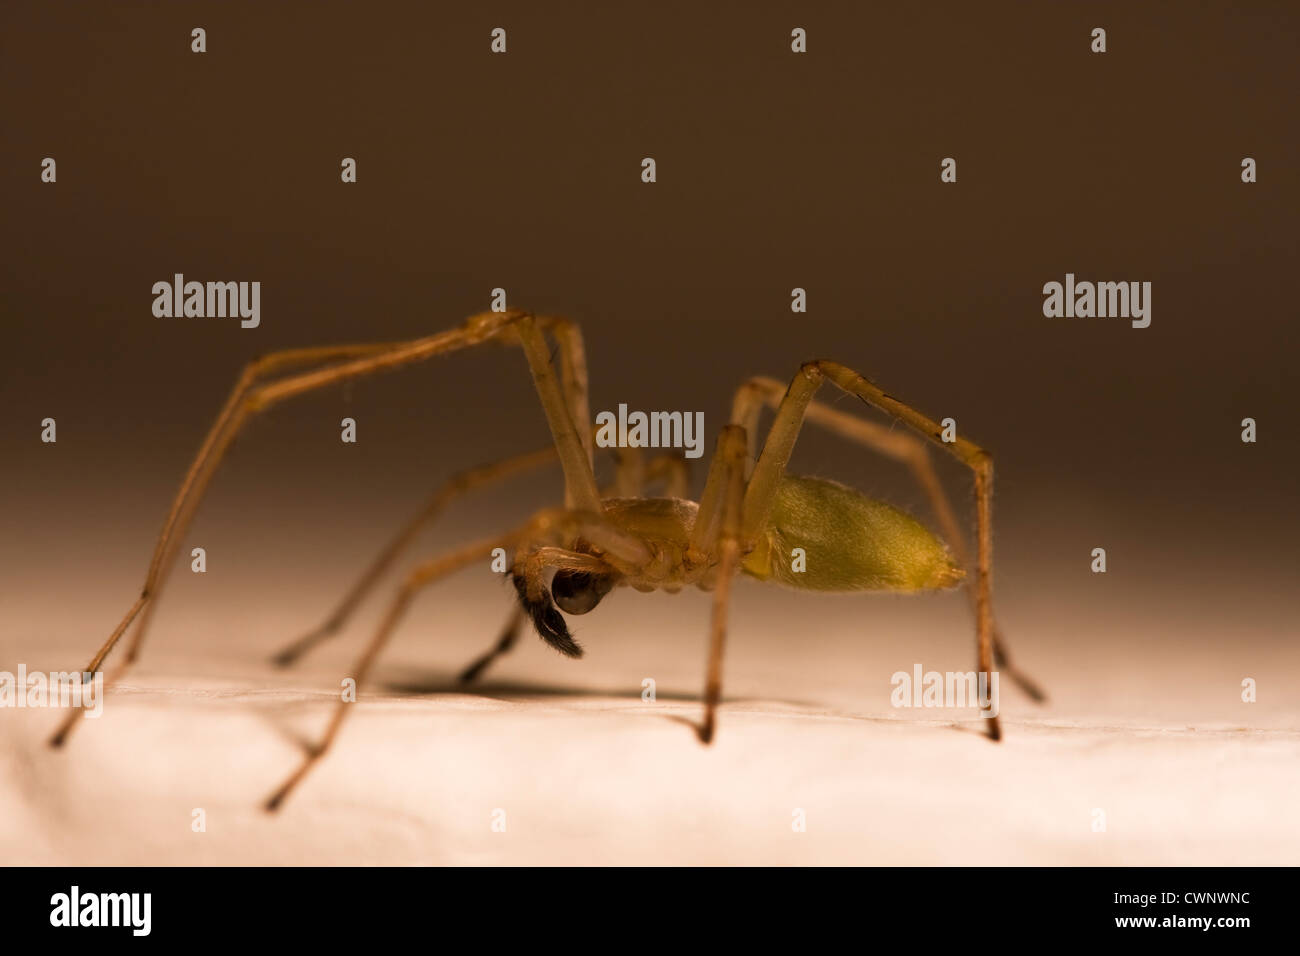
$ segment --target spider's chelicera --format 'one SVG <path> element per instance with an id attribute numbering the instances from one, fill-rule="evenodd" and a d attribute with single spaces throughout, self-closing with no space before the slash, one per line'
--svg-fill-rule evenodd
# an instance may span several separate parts
<path id="1" fill-rule="evenodd" d="M 257 412 L 305 392 L 485 343 L 512 345 L 523 350 L 551 432 L 552 446 L 462 473 L 450 479 L 395 537 L 324 623 L 276 655 L 277 663 L 289 664 L 338 630 L 416 532 L 455 499 L 472 489 L 558 460 L 565 479 L 564 505 L 541 510 L 522 525 L 424 561 L 409 572 L 351 674 L 359 686 L 418 590 L 495 552 L 513 555 L 507 569 L 517 595 L 516 606 L 495 644 L 460 675 L 470 682 L 513 646 L 526 620 L 552 648 L 571 657 L 582 656 L 563 616 L 587 614 L 616 587 L 671 592 L 694 586 L 713 593 L 703 721 L 696 730 L 706 744 L 714 735 L 731 582 L 737 574 L 811 591 L 921 591 L 967 585 L 975 614 L 979 671 L 986 679 L 998 665 L 1036 700 L 1042 692 L 1011 668 L 994 621 L 992 606 L 991 456 L 966 438 L 947 441 L 940 425 L 841 364 L 821 360 L 803 363 L 788 385 L 762 376 L 745 381 L 734 395 L 730 423 L 721 428 L 700 500 L 688 500 L 685 461 L 674 454 L 643 461 L 637 448 L 617 448 L 612 487 L 597 487 L 584 343 L 577 325 L 565 319 L 513 311 L 476 314 L 458 328 L 404 343 L 308 348 L 272 353 L 247 365 L 181 484 L 155 548 L 140 595 L 84 670 L 96 673 L 128 628 L 136 624 L 121 673 L 137 658 L 152 613 L 199 501 L 235 436 Z M 910 515 L 839 483 L 786 473 L 796 439 L 805 420 L 908 465 L 926 492 L 947 544 Z M 931 464 L 926 439 L 952 454 L 974 474 L 976 536 L 973 559 Z M 814 400 L 817 389 L 828 382 L 905 424 L 918 434 L 898 431 Z M 321 741 L 310 749 L 303 763 L 266 802 L 274 810 L 332 744 L 348 707 L 342 700 Z M 765 405 L 776 413 L 760 449 L 757 424 Z M 50 741 L 58 747 L 77 724 L 73 711 Z M 986 714 L 989 736 L 1000 738 L 998 718 Z M 661 484 L 661 497 L 646 493 Z"/>

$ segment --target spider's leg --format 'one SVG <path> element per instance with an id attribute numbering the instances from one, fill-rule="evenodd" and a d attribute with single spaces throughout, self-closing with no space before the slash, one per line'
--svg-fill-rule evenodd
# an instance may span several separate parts
<path id="1" fill-rule="evenodd" d="M 704 692 L 704 718 L 697 731 L 701 743 L 709 744 L 713 739 L 716 723 L 716 711 L 721 695 L 722 667 L 731 584 L 738 569 L 741 549 L 742 511 L 745 488 L 744 476 L 746 441 L 744 429 L 735 425 L 727 425 L 720 432 L 691 542 L 691 551 L 716 556 L 717 563 L 715 572 L 706 681 Z"/>
<path id="2" fill-rule="evenodd" d="M 612 526 L 598 514 L 553 509 L 540 512 L 523 527 L 507 535 L 476 542 L 420 564 L 408 575 L 392 601 L 378 628 L 353 668 L 352 676 L 358 689 L 369 674 L 374 662 L 417 593 L 425 587 L 487 555 L 495 548 L 517 546 L 521 549 L 559 551 L 545 546 L 551 540 L 573 540 L 579 537 L 603 549 L 606 559 L 605 566 L 631 572 L 650 559 L 650 552 L 639 539 Z M 320 741 L 309 749 L 303 762 L 264 804 L 267 810 L 277 810 L 287 796 L 331 746 L 348 711 L 349 702 L 341 699 Z M 592 560 L 591 555 L 574 555 L 577 559 Z"/>
<path id="3" fill-rule="evenodd" d="M 224 449 L 223 438 L 241 414 L 252 387 L 272 374 L 300 367 L 356 359 L 398 348 L 398 344 L 372 344 L 298 348 L 271 353 L 249 362 L 242 371 L 183 479 L 156 543 L 140 595 L 84 669 L 89 672 L 98 671 L 109 653 L 142 610 L 146 613 L 139 621 L 128 652 L 127 662 L 108 681 L 114 683 L 137 656 L 148 626 L 150 612 L 168 576 L 168 570 L 179 545 L 177 540 L 186 528 L 218 458 Z M 70 712 L 51 739 L 51 745 L 60 746 L 77 723 L 75 710 Z"/>
<path id="4" fill-rule="evenodd" d="M 431 497 L 421 510 L 412 517 L 388 543 L 324 622 L 276 654 L 273 659 L 279 666 L 289 666 L 303 654 L 339 631 L 358 605 L 422 529 L 442 513 L 452 500 L 477 488 L 556 461 L 555 446 L 535 451 L 463 472 L 447 480 Z"/>
<path id="5" fill-rule="evenodd" d="M 559 316 L 538 316 L 537 321 L 542 329 L 551 333 L 558 344 L 561 386 L 573 421 L 586 454 L 589 468 L 594 467 L 594 432 L 591 425 L 588 376 L 584 340 L 579 326 L 575 322 Z M 566 497 L 566 507 L 576 507 L 575 503 Z"/>
<path id="6" fill-rule="evenodd" d="M 961 530 L 947 495 L 937 477 L 926 443 L 909 432 L 898 431 L 814 400 L 807 405 L 806 420 L 824 427 L 847 439 L 863 445 L 906 465 L 929 499 L 930 507 L 956 559 L 968 572 L 964 585 L 971 601 L 972 611 L 976 611 L 975 569 L 971 561 L 966 536 Z M 758 417 L 764 403 L 773 409 L 777 409 L 786 390 L 785 384 L 767 377 L 754 377 L 737 390 L 733 404 L 732 421 L 744 425 L 750 438 L 750 459 L 754 459 Z M 1033 700 L 1040 703 L 1046 701 L 1046 695 L 1036 682 L 1013 666 L 995 616 L 993 628 L 993 653 L 995 666 L 1002 670 Z"/>
<path id="7" fill-rule="evenodd" d="M 447 554 L 424 562 L 409 574 L 394 598 L 375 633 L 354 666 L 351 675 L 358 689 L 368 675 L 378 655 L 407 609 L 417 591 L 452 573 L 486 557 L 494 548 L 512 545 L 513 537 L 506 536 L 467 545 Z M 326 752 L 336 737 L 350 703 L 342 698 L 336 706 L 333 716 L 321 740 L 309 748 L 302 764 L 265 803 L 266 810 L 276 810 L 288 794 Z"/>
<path id="8" fill-rule="evenodd" d="M 553 370 L 541 325 L 528 313 L 514 311 L 502 313 L 479 313 L 458 328 L 397 345 L 357 345 L 279 353 L 263 361 L 275 368 L 341 359 L 335 363 L 255 386 L 264 369 L 259 362 L 246 369 L 213 426 L 181 486 L 158 541 L 140 596 L 84 670 L 97 672 L 126 629 L 157 595 L 168 563 L 216 469 L 238 432 L 254 415 L 282 401 L 313 390 L 400 367 L 494 339 L 522 346 L 565 473 L 566 496 L 584 510 L 599 511 L 600 503 L 588 454 L 567 405 L 564 391 Z M 50 740 L 52 746 L 60 746 L 77 723 L 78 711 L 73 709 Z M 124 666 L 114 679 L 137 657 L 145 632 L 136 632 Z M 576 380 L 574 372 L 561 369 L 566 381 Z M 560 320 L 546 320 L 552 327 Z"/>
<path id="9" fill-rule="evenodd" d="M 976 511 L 975 610 L 979 672 L 990 682 L 993 668 L 992 553 L 991 517 L 993 464 L 991 455 L 973 442 L 959 436 L 954 443 L 944 443 L 940 424 L 892 396 L 847 367 L 834 362 L 814 361 L 805 363 L 795 375 L 778 406 L 775 419 L 749 481 L 744 504 L 743 541 L 748 544 L 754 540 L 768 522 L 778 488 L 814 394 L 825 380 L 906 424 L 971 468 L 974 475 Z M 999 719 L 995 716 L 987 718 L 989 736 L 996 741 L 1001 735 Z"/>
<path id="10" fill-rule="evenodd" d="M 423 528 L 437 517 L 453 499 L 479 486 L 548 464 L 557 458 L 557 447 L 553 445 L 536 452 L 524 454 L 462 473 L 448 480 L 388 543 L 357 582 L 323 623 L 274 655 L 274 663 L 287 667 L 309 650 L 338 632 L 357 606 Z M 537 317 L 537 324 L 556 339 L 559 355 L 560 382 L 569 416 L 580 434 L 590 467 L 594 462 L 594 434 L 591 427 L 587 367 L 583 337 L 576 323 L 558 316 Z M 512 614 L 493 651 L 475 663 L 460 678 L 462 682 L 474 679 L 493 657 L 509 650 L 522 622 L 517 615 Z"/>
<path id="11" fill-rule="evenodd" d="M 491 648 L 473 661 L 457 676 L 457 683 L 464 685 L 478 680 L 486 670 L 499 658 L 513 649 L 523 628 L 526 616 L 522 606 L 515 602 L 497 640 Z"/>

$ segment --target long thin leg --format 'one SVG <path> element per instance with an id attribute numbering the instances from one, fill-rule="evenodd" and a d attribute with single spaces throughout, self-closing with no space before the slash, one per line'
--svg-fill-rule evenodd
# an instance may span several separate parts
<path id="1" fill-rule="evenodd" d="M 744 543 L 751 544 L 768 522 L 777 490 L 813 396 L 825 379 L 908 425 L 970 467 L 975 478 L 976 524 L 976 553 L 975 608 L 979 671 L 990 681 L 993 668 L 992 545 L 991 521 L 993 462 L 988 452 L 961 436 L 953 443 L 943 442 L 941 425 L 890 395 L 844 365 L 825 361 L 805 362 L 788 387 L 747 488 L 744 507 Z M 988 734 L 994 741 L 1001 738 L 1000 722 L 996 716 L 988 718 Z"/>
<path id="2" fill-rule="evenodd" d="M 557 447 L 552 445 L 537 452 L 523 455 L 454 476 L 438 491 L 421 512 L 417 513 L 388 545 L 324 623 L 275 655 L 273 661 L 280 666 L 289 666 L 303 654 L 338 631 L 368 592 L 422 528 L 434 519 L 454 497 L 469 491 L 478 485 L 506 478 L 516 473 L 545 465 L 556 459 Z M 594 433 L 590 424 L 589 383 L 584 344 L 580 326 L 561 316 L 538 316 L 535 322 L 553 335 L 559 347 L 559 361 L 561 385 L 570 417 L 583 440 L 589 466 L 594 466 Z M 132 646 L 130 660 L 147 624 L 148 611 Z"/>
<path id="3" fill-rule="evenodd" d="M 398 344 L 363 344 L 353 345 L 301 348 L 272 353 L 254 360 L 244 368 L 185 476 L 165 521 L 151 559 L 142 593 L 105 644 L 92 659 L 86 670 L 96 671 L 116 641 L 156 592 L 167 545 L 178 525 L 183 524 L 182 516 L 202 477 L 207 460 L 211 457 L 220 437 L 236 416 L 251 387 L 271 374 L 295 367 L 366 356 L 397 348 Z"/>
<path id="4" fill-rule="evenodd" d="M 478 680 L 487 669 L 498 659 L 513 649 L 522 631 L 527 616 L 516 601 L 494 645 L 464 669 L 457 677 L 457 683 L 464 685 Z"/>
<path id="5" fill-rule="evenodd" d="M 581 366 L 582 372 L 561 372 L 575 380 L 570 383 L 568 397 L 557 382 L 542 329 L 530 316 L 524 316 L 511 329 L 513 337 L 523 348 L 558 452 L 565 477 L 565 508 L 592 512 L 600 512 L 600 497 L 594 474 L 591 452 L 593 438 L 590 421 L 576 422 L 569 402 L 581 391 L 580 405 L 586 407 L 586 381 L 585 362 Z M 576 365 L 578 360 L 571 350 L 575 349 L 571 327 L 567 346 L 562 344 L 561 353 L 570 357 L 565 365 Z"/>
<path id="6" fill-rule="evenodd" d="M 300 656 L 340 630 L 357 606 L 423 528 L 441 514 L 452 500 L 486 484 L 543 466 L 556 460 L 556 448 L 552 446 L 533 452 L 527 453 L 463 472 L 447 480 L 433 495 L 422 509 L 409 520 L 389 542 L 323 623 L 276 654 L 274 660 L 279 666 L 287 666 L 295 662 Z"/>
<path id="7" fill-rule="evenodd" d="M 327 619 L 320 625 L 274 655 L 273 660 L 278 666 L 289 666 L 324 640 L 337 633 L 359 604 L 420 531 L 444 510 L 452 499 L 482 485 L 548 464 L 557 458 L 556 445 L 490 464 L 454 476 L 438 489 L 426 505 L 409 520 L 389 542 Z M 587 367 L 581 331 L 575 323 L 561 317 L 547 316 L 538 319 L 538 323 L 556 337 L 560 352 L 561 383 L 571 419 L 583 437 L 590 464 L 594 464 L 594 431 L 590 426 Z M 495 656 L 510 650 L 522 622 L 517 614 L 512 616 L 496 645 L 497 650 L 484 656 L 461 675 L 461 681 L 472 680 Z M 621 481 L 630 472 L 620 457 L 618 473 Z M 639 470 L 632 469 L 639 482 Z"/>
<path id="8" fill-rule="evenodd" d="M 588 370 L 584 343 L 580 328 L 575 322 L 559 316 L 539 316 L 537 320 L 541 327 L 552 334 L 559 346 L 560 358 L 561 383 L 574 425 L 578 432 L 587 456 L 589 467 L 594 467 L 594 432 L 592 428 L 589 397 Z M 566 501 L 566 506 L 574 507 L 574 503 Z"/>
<path id="9" fill-rule="evenodd" d="M 182 536 L 214 472 L 237 433 L 252 416 L 284 400 L 320 388 L 407 365 L 496 338 L 522 345 L 566 476 L 566 497 L 572 497 L 584 510 L 599 511 L 599 498 L 592 469 L 554 372 L 541 330 L 531 315 L 517 311 L 501 313 L 481 313 L 468 319 L 462 327 L 394 346 L 364 345 L 281 353 L 268 361 L 301 365 L 308 353 L 332 352 L 336 355 L 361 355 L 312 371 L 289 376 L 252 388 L 256 374 L 240 380 L 203 445 L 178 494 L 158 542 L 140 597 L 84 670 L 97 672 L 127 627 L 156 594 L 160 573 L 174 539 Z M 51 745 L 60 746 L 77 723 L 73 709 L 51 739 Z M 133 641 L 137 652 L 142 638 Z"/>
<path id="10" fill-rule="evenodd" d="M 585 567 L 596 560 L 591 555 L 570 553 L 545 544 L 551 540 L 568 540 L 579 536 L 594 544 L 600 543 L 608 548 L 605 565 L 630 571 L 636 569 L 631 560 L 648 561 L 652 555 L 639 540 L 613 527 L 599 515 L 555 509 L 540 512 L 523 527 L 510 534 L 469 544 L 443 556 L 424 562 L 408 575 L 383 618 L 379 627 L 354 666 L 352 676 L 358 688 L 365 681 L 377 657 L 418 591 L 451 573 L 481 559 L 495 548 L 516 545 L 521 549 L 540 550 L 542 555 L 529 574 L 540 577 L 538 568 L 543 565 Z M 274 811 L 331 746 L 348 711 L 349 702 L 341 699 L 321 740 L 309 750 L 302 764 L 266 802 L 266 810 Z"/>
<path id="11" fill-rule="evenodd" d="M 151 599 L 155 602 L 167 577 L 166 570 L 177 549 L 169 543 L 188 523 L 193 511 L 195 499 L 201 495 L 208 467 L 221 438 L 230 428 L 253 385 L 271 375 L 294 367 L 367 356 L 400 347 L 396 344 L 360 344 L 353 345 L 299 348 L 272 353 L 254 360 L 245 366 L 185 475 L 158 537 L 140 595 L 85 668 L 89 672 L 99 671 L 105 659 L 140 612 L 145 611 L 129 649 L 128 663 L 135 659 L 146 630 Z M 70 712 L 51 739 L 51 746 L 60 746 L 77 724 L 78 711 Z M 114 682 L 126 669 L 122 668 L 113 677 Z"/>
<path id="12" fill-rule="evenodd" d="M 949 500 L 935 472 L 926 443 L 909 433 L 895 430 L 814 400 L 807 407 L 806 419 L 908 466 L 927 496 L 936 519 L 957 560 L 969 572 L 964 586 L 971 602 L 972 611 L 976 613 L 975 567 L 971 561 L 965 534 L 961 530 Z M 755 458 L 758 416 L 763 404 L 776 410 L 786 390 L 785 384 L 768 377 L 754 377 L 737 390 L 733 406 L 732 421 L 745 427 L 749 438 L 749 459 Z M 1039 685 L 1012 664 L 995 617 L 993 631 L 994 664 L 1003 671 L 1032 699 L 1040 703 L 1046 700 L 1046 695 Z"/>
<path id="13" fill-rule="evenodd" d="M 375 633 L 352 669 L 352 677 L 358 689 L 365 681 L 378 655 L 407 609 L 414 595 L 422 588 L 489 555 L 492 549 L 513 544 L 513 538 L 508 536 L 471 543 L 445 555 L 424 562 L 408 576 L 396 595 Z M 301 781 L 332 744 L 347 713 L 349 701 L 341 698 L 321 740 L 309 749 L 302 764 L 265 803 L 266 809 L 272 811 L 277 809 L 291 790 Z"/>
<path id="14" fill-rule="evenodd" d="M 737 425 L 727 425 L 720 431 L 708 483 L 717 491 L 721 518 L 719 522 L 708 522 L 717 529 L 714 539 L 703 543 L 718 556 L 714 586 L 710 626 L 710 639 L 704 695 L 704 718 L 696 733 L 703 744 L 712 742 L 716 725 L 716 710 L 721 697 L 722 669 L 731 585 L 738 567 L 742 526 L 742 507 L 745 489 L 744 474 L 746 443 L 744 430 Z"/>
<path id="15" fill-rule="evenodd" d="M 451 500 L 482 485 L 548 464 L 556 459 L 556 448 L 552 446 L 468 471 L 449 479 L 389 542 L 324 622 L 276 654 L 273 659 L 279 666 L 290 666 L 309 650 L 340 631 L 350 615 L 421 530 L 448 506 Z M 602 499 L 613 494 L 620 497 L 640 494 L 648 484 L 663 480 L 666 494 L 682 498 L 687 492 L 688 473 L 684 459 L 664 454 L 643 465 L 639 448 L 619 448 L 615 450 L 617 468 L 614 488 L 601 490 Z M 577 423 L 588 418 L 585 367 L 580 335 L 575 324 L 551 320 L 564 330 L 561 365 L 571 412 Z M 514 648 L 525 618 L 516 604 L 493 647 L 474 661 L 458 677 L 458 683 L 468 683 L 477 679 L 495 660 Z"/>

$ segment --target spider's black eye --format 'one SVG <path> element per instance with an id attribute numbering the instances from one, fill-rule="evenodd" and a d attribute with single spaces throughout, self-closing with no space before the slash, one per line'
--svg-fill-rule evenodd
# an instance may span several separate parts
<path id="1" fill-rule="evenodd" d="M 555 605 L 565 612 L 572 615 L 580 615 L 591 611 L 613 587 L 616 582 L 616 576 L 596 574 L 586 571 L 562 570 L 556 572 L 551 583 L 551 590 Z"/>

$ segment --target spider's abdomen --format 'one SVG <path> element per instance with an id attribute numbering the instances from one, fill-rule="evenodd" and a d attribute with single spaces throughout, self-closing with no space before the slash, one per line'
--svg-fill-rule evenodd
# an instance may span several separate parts
<path id="1" fill-rule="evenodd" d="M 884 502 L 872 499 L 842 484 L 819 478 L 786 476 L 779 485 L 771 519 L 743 563 L 743 571 L 760 580 L 770 580 L 796 588 L 821 591 L 855 591 L 868 590 L 913 591 L 953 587 L 961 581 L 965 573 L 953 560 L 944 543 L 911 516 Z M 802 558 L 794 552 L 802 548 Z"/>

